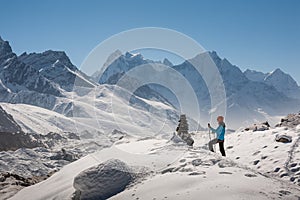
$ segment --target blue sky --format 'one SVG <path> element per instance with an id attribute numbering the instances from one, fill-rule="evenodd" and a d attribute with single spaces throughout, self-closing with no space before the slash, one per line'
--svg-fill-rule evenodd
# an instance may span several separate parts
<path id="1" fill-rule="evenodd" d="M 289 73 L 300 83 L 300 0 L 253 0 L 249 1 L 235 0 L 209 0 L 205 1 L 157 0 L 146 1 L 138 0 L 106 0 L 98 1 L 88 0 L 84 1 L 74 0 L 28 0 L 24 1 L 10 0 L 0 0 L 1 9 L 0 16 L 0 34 L 3 39 L 10 41 L 14 51 L 18 54 L 25 52 L 41 52 L 49 49 L 66 51 L 73 62 L 78 66 L 92 49 L 102 41 L 112 35 L 129 29 L 141 27 L 161 27 L 173 29 L 183 33 L 195 39 L 207 50 L 216 50 L 221 57 L 225 57 L 233 63 L 242 69 L 251 68 L 266 72 L 271 71 L 276 68 L 280 68 Z"/>

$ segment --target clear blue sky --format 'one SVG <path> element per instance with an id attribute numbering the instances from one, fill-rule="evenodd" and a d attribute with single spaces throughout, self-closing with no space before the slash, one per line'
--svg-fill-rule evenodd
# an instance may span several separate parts
<path id="1" fill-rule="evenodd" d="M 162 27 L 174 29 L 188 35 L 200 43 L 205 49 L 217 51 L 220 56 L 226 58 L 243 69 L 250 68 L 266 72 L 271 71 L 275 68 L 281 68 L 292 75 L 300 84 L 300 0 L 253 0 L 249 1 L 235 0 L 209 0 L 205 1 L 155 0 L 147 1 L 137 0 L 104 0 L 100 1 L 86 0 L 28 0 L 24 1 L 10 0 L 0 0 L 0 34 L 4 40 L 9 40 L 15 52 L 19 54 L 25 51 L 30 52 L 41 52 L 49 49 L 66 51 L 74 63 L 79 66 L 88 53 L 99 43 L 110 36 L 125 30 L 140 27 Z"/>

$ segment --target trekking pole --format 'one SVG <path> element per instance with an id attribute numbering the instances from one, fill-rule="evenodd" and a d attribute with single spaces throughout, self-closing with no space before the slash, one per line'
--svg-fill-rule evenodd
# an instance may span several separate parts
<path id="1" fill-rule="evenodd" d="M 209 129 L 209 133 L 208 131 L 209 136 L 208 149 L 209 151 L 209 143 L 211 140 L 210 131 L 211 133 L 210 127 Z"/>
<path id="2" fill-rule="evenodd" d="M 209 128 L 209 143 L 211 141 L 211 129 Z M 214 145 L 212 145 L 213 151 L 215 151 Z M 209 145 L 208 145 L 208 148 L 209 148 Z M 208 144 L 210 144 L 208 143 Z"/>

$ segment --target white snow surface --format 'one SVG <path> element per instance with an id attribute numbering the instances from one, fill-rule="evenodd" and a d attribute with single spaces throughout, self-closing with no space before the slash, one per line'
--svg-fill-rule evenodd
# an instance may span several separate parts
<path id="1" fill-rule="evenodd" d="M 175 144 L 167 140 L 152 138 L 141 139 L 134 137 L 126 137 L 116 142 L 114 146 L 86 156 L 66 166 L 48 179 L 35 185 L 25 188 L 12 197 L 13 200 L 62 199 L 71 199 L 74 192 L 73 183 L 74 177 L 82 171 L 112 158 L 121 160 L 129 165 L 146 167 L 150 173 L 141 180 L 135 182 L 122 192 L 110 198 L 115 200 L 138 199 L 170 199 L 174 200 L 189 199 L 228 199 L 232 200 L 239 199 L 296 199 L 300 198 L 299 179 L 300 160 L 299 129 L 276 128 L 267 131 L 247 132 L 238 132 L 227 134 L 225 143 L 227 158 L 221 157 L 216 146 L 217 153 L 212 153 L 206 150 L 208 139 L 208 132 L 195 132 L 195 148 L 189 148 L 183 145 Z M 277 134 L 284 134 L 292 136 L 294 142 L 285 144 L 274 141 Z"/>

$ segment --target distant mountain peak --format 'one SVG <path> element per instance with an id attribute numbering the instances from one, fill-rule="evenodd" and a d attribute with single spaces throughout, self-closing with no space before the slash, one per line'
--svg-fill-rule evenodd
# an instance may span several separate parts
<path id="1" fill-rule="evenodd" d="M 4 41 L 1 37 L 0 39 L 0 56 L 3 57 L 1 56 L 6 55 L 12 53 L 12 49 L 8 41 Z"/>
<path id="2" fill-rule="evenodd" d="M 294 98 L 300 99 L 300 88 L 295 80 L 288 74 L 283 71 L 279 68 L 278 68 L 268 73 L 259 72 L 254 70 L 246 70 L 244 73 L 246 77 L 250 80 L 258 82 L 261 82 L 274 87 L 276 88 L 276 90 L 284 94 L 289 97 Z"/>
<path id="3" fill-rule="evenodd" d="M 162 63 L 167 66 L 172 67 L 173 65 L 173 63 L 166 58 L 165 57 Z"/>
<path id="4" fill-rule="evenodd" d="M 72 70 L 72 71 L 76 71 L 77 69 L 72 63 L 68 56 L 67 55 L 64 51 L 60 51 L 48 50 L 41 53 L 33 53 L 27 54 L 26 52 L 20 55 L 19 58 L 21 61 L 32 66 L 36 69 L 39 70 L 51 67 L 53 64 L 57 64 L 57 61 L 59 61 L 59 64 Z"/>
<path id="5" fill-rule="evenodd" d="M 139 53 L 135 53 L 135 54 L 128 52 L 125 53 L 125 58 L 128 59 L 138 59 L 142 60 L 145 58 Z"/>
<path id="6" fill-rule="evenodd" d="M 212 51 L 208 52 L 211 58 L 216 61 L 217 59 L 218 61 L 222 60 L 219 55 L 218 55 L 216 51 Z"/>
<path id="7" fill-rule="evenodd" d="M 275 70 L 270 73 L 271 74 L 287 74 L 283 72 L 280 68 L 276 68 Z"/>

